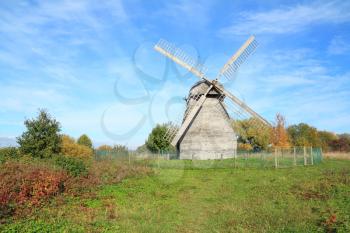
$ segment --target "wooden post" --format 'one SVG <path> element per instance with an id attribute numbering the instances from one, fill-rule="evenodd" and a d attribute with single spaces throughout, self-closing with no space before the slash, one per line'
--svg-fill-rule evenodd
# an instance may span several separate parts
<path id="1" fill-rule="evenodd" d="M 277 148 L 275 148 L 274 158 L 275 160 L 275 167 L 277 170 L 278 166 L 277 153 Z"/>
<path id="2" fill-rule="evenodd" d="M 306 150 L 306 148 L 304 145 L 303 150 L 304 162 L 304 166 L 308 165 L 307 164 Z"/>
<path id="3" fill-rule="evenodd" d="M 131 158 L 130 153 L 128 153 L 129 165 L 130 167 L 131 162 Z"/>
<path id="4" fill-rule="evenodd" d="M 311 145 L 310 149 L 311 163 L 312 166 L 314 163 L 314 162 L 313 159 L 314 161 L 313 156 L 313 149 Z"/>
<path id="5" fill-rule="evenodd" d="M 298 165 L 297 164 L 296 159 L 296 149 L 297 148 L 293 147 L 293 152 L 294 166 Z"/>

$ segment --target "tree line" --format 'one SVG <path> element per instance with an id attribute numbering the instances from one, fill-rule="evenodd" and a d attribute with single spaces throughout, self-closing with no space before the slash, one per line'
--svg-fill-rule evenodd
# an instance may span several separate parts
<path id="1" fill-rule="evenodd" d="M 237 136 L 238 149 L 255 151 L 264 150 L 273 147 L 305 146 L 320 147 L 326 152 L 335 151 L 346 152 L 350 152 L 350 134 L 337 134 L 327 131 L 320 131 L 313 127 L 305 123 L 296 124 L 286 127 L 286 123 L 285 119 L 281 114 L 277 114 L 274 124 L 272 128 L 266 125 L 260 124 L 258 120 L 253 118 L 241 120 L 236 120 L 232 121 L 232 126 Z M 17 153 L 31 155 L 32 157 L 49 158 L 58 154 L 81 158 L 90 158 L 94 155 L 94 150 L 113 150 L 122 153 L 128 153 L 128 148 L 123 145 L 113 145 L 115 146 L 103 145 L 94 149 L 90 138 L 85 134 L 81 135 L 77 140 L 67 135 L 60 134 L 61 128 L 60 123 L 50 116 L 48 112 L 44 110 L 40 110 L 37 118 L 26 120 L 24 123 L 27 129 L 17 139 L 18 144 L 20 145 L 18 150 L 12 149 L 3 151 L 7 154 L 13 154 Z M 144 152 L 148 151 L 158 153 L 163 151 L 174 152 L 177 150 L 164 137 L 171 123 L 155 125 L 144 144 L 137 149 L 138 152 Z"/>
<path id="2" fill-rule="evenodd" d="M 238 149 L 255 151 L 266 150 L 275 147 L 290 147 L 294 146 L 299 147 L 307 146 L 322 148 L 323 151 L 328 152 L 338 151 L 341 152 L 350 152 L 350 134 L 338 134 L 331 132 L 318 129 L 305 123 L 294 124 L 287 127 L 285 117 L 280 114 L 276 114 L 276 117 L 272 127 L 262 124 L 258 119 L 252 118 L 241 120 L 232 120 L 232 126 L 237 137 Z M 157 124 L 152 130 L 144 144 L 138 148 L 138 151 L 147 151 L 156 152 L 167 151 L 174 152 L 175 150 L 164 137 L 168 129 L 172 125 L 171 123 Z"/>

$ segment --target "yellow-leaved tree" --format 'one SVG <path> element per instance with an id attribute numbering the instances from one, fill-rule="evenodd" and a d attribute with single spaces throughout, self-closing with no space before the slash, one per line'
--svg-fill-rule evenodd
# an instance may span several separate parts
<path id="1" fill-rule="evenodd" d="M 93 150 L 87 146 L 81 145 L 80 145 L 71 137 L 67 135 L 62 135 L 61 138 L 62 141 L 61 146 L 61 153 L 69 157 L 87 158 L 92 158 L 93 152 Z"/>
<path id="2" fill-rule="evenodd" d="M 289 147 L 290 145 L 289 139 L 287 131 L 285 127 L 286 124 L 285 117 L 279 113 L 277 113 L 276 116 L 275 120 L 275 124 L 271 132 L 272 133 L 271 137 L 272 141 L 272 145 L 275 147 L 283 147 L 281 148 Z"/>

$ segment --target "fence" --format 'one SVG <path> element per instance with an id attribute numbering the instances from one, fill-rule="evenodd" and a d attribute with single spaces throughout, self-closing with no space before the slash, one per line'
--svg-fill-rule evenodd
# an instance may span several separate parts
<path id="1" fill-rule="evenodd" d="M 100 150 L 95 151 L 95 159 L 98 160 L 110 159 L 131 164 L 142 164 L 146 166 L 162 168 L 189 169 L 228 168 L 282 168 L 298 166 L 307 166 L 319 164 L 322 160 L 322 152 L 321 148 L 305 147 L 291 147 L 287 148 L 272 148 L 268 150 L 252 152 L 254 151 L 248 151 L 238 150 L 234 157 L 228 159 L 208 160 L 180 160 L 176 153 L 165 152 L 159 153 L 128 151 Z"/>

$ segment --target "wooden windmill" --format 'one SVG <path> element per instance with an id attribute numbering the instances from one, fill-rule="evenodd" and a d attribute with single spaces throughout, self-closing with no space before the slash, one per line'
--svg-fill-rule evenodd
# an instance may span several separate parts
<path id="1" fill-rule="evenodd" d="M 197 63 L 181 50 L 165 40 L 161 40 L 155 45 L 154 49 L 181 66 L 188 70 L 200 79 L 190 90 L 187 100 L 186 110 L 180 125 L 171 125 L 166 134 L 166 139 L 170 141 L 172 145 L 176 147 L 179 153 L 181 159 L 210 159 L 229 158 L 234 156 L 237 148 L 237 138 L 230 119 L 235 118 L 251 118 L 258 124 L 271 126 L 271 124 L 242 101 L 224 88 L 219 82 L 220 78 L 224 77 L 231 80 L 239 67 L 250 54 L 254 51 L 257 46 L 254 36 L 251 36 L 241 47 L 228 61 L 219 72 L 215 79 L 209 79 L 205 74 L 205 69 L 202 65 Z M 236 117 L 231 117 L 229 111 L 235 112 Z"/>

